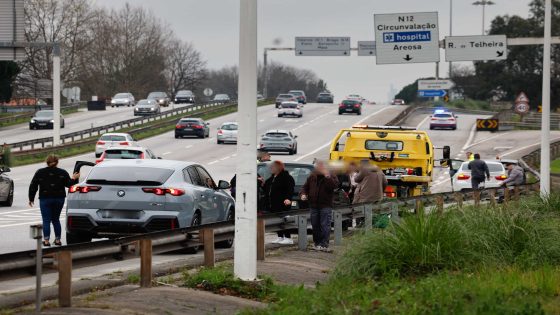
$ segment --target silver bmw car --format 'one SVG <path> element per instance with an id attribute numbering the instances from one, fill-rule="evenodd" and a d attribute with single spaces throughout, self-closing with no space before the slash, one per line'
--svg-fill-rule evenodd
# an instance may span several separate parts
<path id="1" fill-rule="evenodd" d="M 85 179 L 69 189 L 66 224 L 68 244 L 88 242 L 95 238 L 114 238 L 139 233 L 175 229 L 233 219 L 235 202 L 226 190 L 231 186 L 225 181 L 220 181 L 217 186 L 205 167 L 195 163 L 169 160 L 113 160 L 104 162 L 93 167 Z M 216 244 L 226 248 L 232 245 L 232 240 Z"/>

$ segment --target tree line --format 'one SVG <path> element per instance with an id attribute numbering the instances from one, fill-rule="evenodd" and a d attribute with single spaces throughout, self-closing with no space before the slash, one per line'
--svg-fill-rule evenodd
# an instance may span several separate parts
<path id="1" fill-rule="evenodd" d="M 25 37 L 28 42 L 58 42 L 62 45 L 61 66 L 61 81 L 64 87 L 80 86 L 83 101 L 93 95 L 109 97 L 118 92 L 131 92 L 137 99 L 144 98 L 151 91 L 165 91 L 172 95 L 181 90 L 191 90 L 200 95 L 205 87 L 212 88 L 215 93 L 225 93 L 237 98 L 237 66 L 226 66 L 217 70 L 208 69 L 202 54 L 190 43 L 182 40 L 161 20 L 145 9 L 128 3 L 118 9 L 97 8 L 90 0 L 26 0 L 24 4 L 26 25 Z M 26 48 L 26 59 L 20 62 L 0 61 L 0 102 L 7 101 L 12 97 L 34 97 L 38 79 L 52 79 L 52 48 Z M 269 68 L 269 95 L 293 89 L 305 90 L 311 96 L 326 88 L 326 84 L 311 71 L 274 63 Z M 260 66 L 259 75 L 259 88 L 262 92 L 264 75 Z"/>

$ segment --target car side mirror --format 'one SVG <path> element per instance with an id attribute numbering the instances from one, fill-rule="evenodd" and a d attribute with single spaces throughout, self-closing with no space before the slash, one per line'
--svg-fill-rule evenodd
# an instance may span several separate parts
<path id="1" fill-rule="evenodd" d="M 297 134 L 296 136 L 295 134 L 294 139 L 298 138 Z"/>
<path id="2" fill-rule="evenodd" d="M 229 182 L 222 180 L 220 180 L 218 184 L 218 189 L 224 190 L 222 189 L 227 189 L 231 188 L 231 186 Z"/>
<path id="3" fill-rule="evenodd" d="M 162 159 L 162 157 L 158 157 L 160 156 L 156 157 L 156 159 Z"/>
<path id="4" fill-rule="evenodd" d="M 453 117 L 458 118 L 460 117 L 456 115 Z"/>

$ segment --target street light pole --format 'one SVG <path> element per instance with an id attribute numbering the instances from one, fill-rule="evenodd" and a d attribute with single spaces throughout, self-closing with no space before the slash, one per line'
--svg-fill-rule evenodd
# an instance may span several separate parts
<path id="1" fill-rule="evenodd" d="M 453 32 L 452 24 L 453 20 L 453 0 L 450 0 L 450 13 L 449 32 L 449 36 L 452 36 Z M 449 64 L 449 68 L 448 73 L 449 78 L 451 79 L 452 75 L 452 63 L 450 60 Z"/>
<path id="2" fill-rule="evenodd" d="M 60 45 L 56 42 L 53 47 L 53 86 L 52 84 L 53 92 L 53 147 L 60 145 L 60 135 L 61 119 L 60 121 L 61 110 L 60 83 L 61 85 L 60 76 Z"/>
<path id="3" fill-rule="evenodd" d="M 257 70 L 257 0 L 240 0 L 239 57 L 239 79 L 238 88 L 239 92 L 238 107 L 239 136 L 237 145 L 236 192 L 235 223 L 234 275 L 241 280 L 250 281 L 257 280 L 257 188 L 256 184 L 257 176 L 256 150 L 257 146 Z"/>
<path id="4" fill-rule="evenodd" d="M 482 7 L 482 35 L 485 35 L 485 7 L 490 5 L 494 5 L 495 4 L 493 1 L 489 0 L 479 0 L 474 2 L 473 1 L 473 5 L 477 5 L 475 6 L 481 5 Z"/>
<path id="5" fill-rule="evenodd" d="M 550 83 L 551 61 L 551 0 L 545 0 L 544 40 L 543 55 L 542 97 L 541 142 L 540 169 L 540 191 L 541 197 L 548 197 L 550 190 Z"/>

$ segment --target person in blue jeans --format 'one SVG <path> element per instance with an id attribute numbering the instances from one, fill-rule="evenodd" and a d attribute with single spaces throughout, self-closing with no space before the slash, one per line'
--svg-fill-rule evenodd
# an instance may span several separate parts
<path id="1" fill-rule="evenodd" d="M 329 246 L 331 227 L 331 220 L 335 190 L 338 186 L 338 180 L 336 176 L 332 175 L 322 161 L 317 161 L 314 170 L 307 179 L 300 193 L 302 200 L 307 200 L 309 203 L 314 245 L 312 249 L 322 251 L 329 251 Z"/>
<path id="2" fill-rule="evenodd" d="M 47 167 L 37 170 L 29 186 L 29 206 L 33 207 L 36 194 L 39 192 L 39 204 L 42 217 L 43 226 L 44 246 L 50 246 L 50 239 L 51 231 L 50 226 L 52 223 L 55 233 L 55 239 L 54 244 L 58 246 L 62 246 L 61 239 L 61 232 L 60 215 L 65 202 L 66 192 L 66 188 L 78 183 L 80 173 L 74 173 L 71 178 L 66 170 L 58 168 L 59 158 L 55 155 L 49 155 L 46 160 Z"/>

